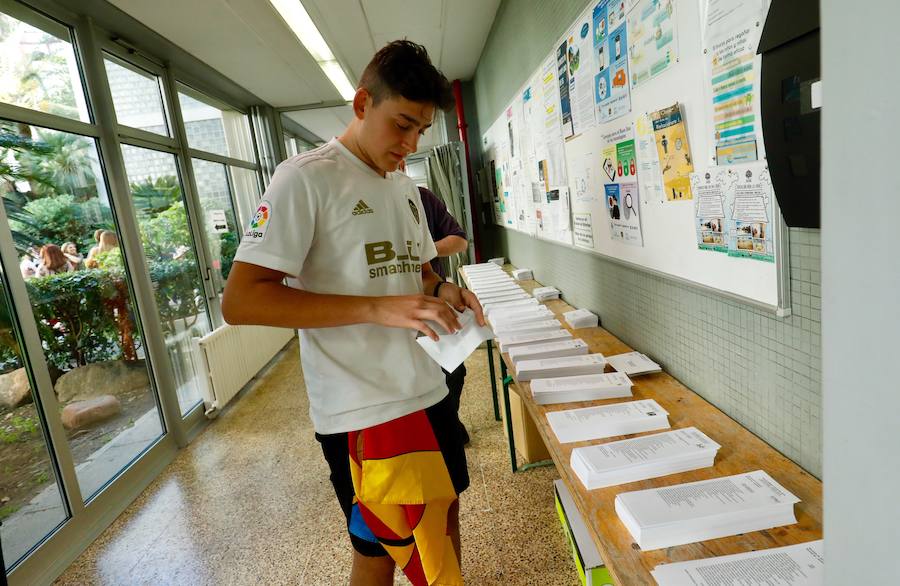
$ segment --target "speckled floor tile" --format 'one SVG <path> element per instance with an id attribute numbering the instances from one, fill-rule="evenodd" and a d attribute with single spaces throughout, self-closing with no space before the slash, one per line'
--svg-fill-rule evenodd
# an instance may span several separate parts
<path id="1" fill-rule="evenodd" d="M 342 517 L 328 479 L 328 471 L 308 418 L 308 409 L 295 340 L 230 409 L 221 414 L 57 580 L 58 585 L 155 585 L 240 586 L 254 584 L 328 586 L 347 584 L 351 554 Z M 553 508 L 553 467 L 511 473 L 502 425 L 494 420 L 485 352 L 480 350 L 467 360 L 468 375 L 460 414 L 471 436 L 468 454 L 471 485 L 460 501 L 464 577 L 469 586 L 508 585 L 573 586 L 580 583 Z M 398 573 L 396 584 L 409 583 Z"/>

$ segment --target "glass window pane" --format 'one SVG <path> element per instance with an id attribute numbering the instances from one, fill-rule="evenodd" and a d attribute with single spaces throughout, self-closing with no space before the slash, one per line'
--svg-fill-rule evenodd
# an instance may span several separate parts
<path id="1" fill-rule="evenodd" d="M 71 32 L 67 27 L 14 2 L 4 2 L 0 11 L 0 101 L 10 104 L 89 123 L 90 118 L 76 58 L 71 41 Z"/>
<path id="2" fill-rule="evenodd" d="M 185 208 L 184 199 L 175 156 L 171 154 L 123 144 L 122 149 L 132 197 L 137 213 L 144 253 L 148 263 L 156 297 L 157 307 L 167 347 L 175 372 L 178 399 L 182 414 L 186 414 L 202 400 L 202 365 L 195 351 L 194 338 L 201 337 L 211 331 L 205 295 L 193 240 Z"/>
<path id="3" fill-rule="evenodd" d="M 256 210 L 261 197 L 258 180 L 258 172 L 250 169 L 229 166 L 229 168 L 237 211 L 242 234 L 244 228 L 248 227 L 252 217 Z"/>
<path id="4" fill-rule="evenodd" d="M 0 285 L 0 496 L 0 528 L 4 562 L 9 569 L 32 548 L 69 517 L 64 501 L 38 407 L 13 324 L 11 307 L 6 294 L 6 272 Z"/>
<path id="5" fill-rule="evenodd" d="M 47 417 L 60 417 L 72 452 L 82 494 L 87 501 L 161 436 L 164 431 L 131 295 L 95 141 L 90 138 L 26 125 L 0 122 L 0 160 L 8 162 L 0 188 L 9 220 L 7 224 L 20 255 L 19 260 L 55 392 L 61 411 L 46 413 Z"/>
<path id="6" fill-rule="evenodd" d="M 225 165 L 193 158 L 192 164 L 203 214 L 203 222 L 209 248 L 209 257 L 215 277 L 214 282 L 217 294 L 221 296 L 230 271 L 239 240 L 239 232 L 228 184 Z"/>
<path id="7" fill-rule="evenodd" d="M 246 115 L 222 105 L 183 85 L 179 85 L 179 101 L 188 141 L 188 145 L 192 148 L 251 162 L 256 162 L 250 131 L 249 120 Z"/>
<path id="8" fill-rule="evenodd" d="M 127 126 L 144 130 L 166 136 L 170 136 L 166 118 L 159 80 L 157 76 L 107 55 L 104 62 L 118 123 Z"/>

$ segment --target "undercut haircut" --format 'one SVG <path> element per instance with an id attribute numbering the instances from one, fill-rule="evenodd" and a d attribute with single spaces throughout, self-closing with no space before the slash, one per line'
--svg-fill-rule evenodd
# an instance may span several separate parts
<path id="1" fill-rule="evenodd" d="M 407 40 L 398 40 L 390 43 L 377 52 L 363 72 L 358 87 L 366 89 L 372 97 L 375 105 L 386 99 L 399 96 L 414 102 L 430 103 L 441 110 L 448 111 L 456 105 L 449 81 L 431 62 L 425 47 Z"/>

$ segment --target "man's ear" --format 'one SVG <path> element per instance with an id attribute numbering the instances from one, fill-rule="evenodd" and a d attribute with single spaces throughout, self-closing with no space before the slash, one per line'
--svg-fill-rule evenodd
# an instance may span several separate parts
<path id="1" fill-rule="evenodd" d="M 353 101 L 353 108 L 355 117 L 361 120 L 365 118 L 365 114 L 372 105 L 372 98 L 370 93 L 364 88 L 360 88 L 356 90 Z"/>

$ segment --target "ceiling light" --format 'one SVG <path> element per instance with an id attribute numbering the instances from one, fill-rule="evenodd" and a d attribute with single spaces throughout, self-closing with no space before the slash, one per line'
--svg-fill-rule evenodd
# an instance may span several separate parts
<path id="1" fill-rule="evenodd" d="M 350 82 L 339 63 L 335 60 L 320 62 L 319 65 L 335 87 L 339 92 L 344 100 L 349 101 L 353 100 L 356 90 Z"/>
<path id="2" fill-rule="evenodd" d="M 300 0 L 268 0 L 307 50 L 317 62 L 344 100 L 351 101 L 355 93 L 355 89 L 322 36 L 313 22 Z"/>

